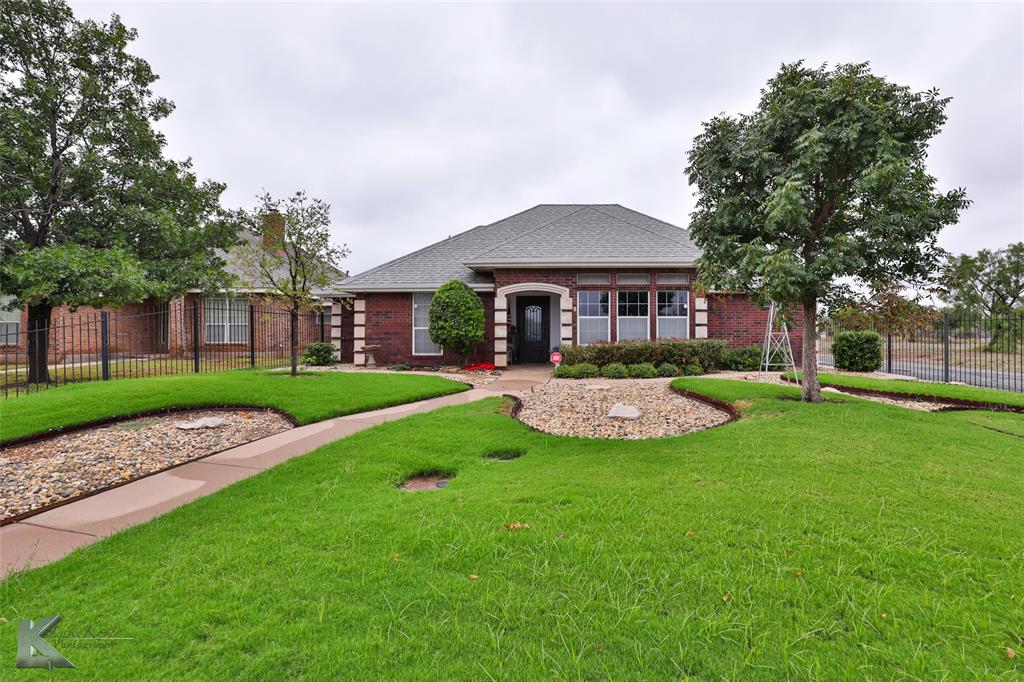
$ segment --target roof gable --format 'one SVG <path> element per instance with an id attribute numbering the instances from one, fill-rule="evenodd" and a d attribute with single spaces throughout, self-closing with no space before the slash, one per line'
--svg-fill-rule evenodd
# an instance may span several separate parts
<path id="1" fill-rule="evenodd" d="M 336 289 L 349 291 L 393 290 L 397 291 L 432 290 L 453 279 L 458 279 L 477 289 L 487 289 L 493 285 L 492 274 L 482 271 L 490 268 L 531 263 L 539 265 L 560 263 L 606 265 L 620 264 L 691 265 L 700 254 L 684 229 L 617 205 L 569 204 L 542 204 L 499 221 L 463 232 L 338 282 Z"/>

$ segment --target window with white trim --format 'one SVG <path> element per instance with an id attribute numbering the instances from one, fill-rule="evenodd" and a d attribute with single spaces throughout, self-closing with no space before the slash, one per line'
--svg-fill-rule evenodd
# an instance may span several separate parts
<path id="1" fill-rule="evenodd" d="M 577 321 L 578 329 L 577 333 L 578 343 L 582 345 L 610 341 L 610 308 L 608 291 L 584 291 L 577 292 Z"/>
<path id="2" fill-rule="evenodd" d="M 610 275 L 606 273 L 577 273 L 577 285 L 606 285 L 610 284 Z"/>
<path id="3" fill-rule="evenodd" d="M 204 299 L 205 344 L 243 344 L 248 343 L 249 335 L 249 306 L 247 298 L 233 297 L 212 297 Z"/>
<path id="4" fill-rule="evenodd" d="M 649 339 L 649 295 L 647 291 L 617 291 L 617 341 L 645 340 Z"/>
<path id="5" fill-rule="evenodd" d="M 0 345 L 17 345 L 22 312 L 18 307 L 12 309 L 8 307 L 14 299 L 12 296 L 0 296 Z"/>
<path id="6" fill-rule="evenodd" d="M 433 297 L 433 293 L 414 293 L 412 307 L 413 355 L 428 356 L 438 356 L 443 354 L 443 348 L 431 340 L 429 336 L 429 309 Z"/>
<path id="7" fill-rule="evenodd" d="M 689 294 L 688 290 L 657 290 L 657 334 L 659 339 L 683 339 L 688 338 L 689 328 L 688 310 Z"/>
<path id="8" fill-rule="evenodd" d="M 650 281 L 650 276 L 646 273 L 620 273 L 616 275 L 616 282 L 620 285 L 647 285 Z"/>
<path id="9" fill-rule="evenodd" d="M 678 273 L 659 273 L 657 276 L 657 283 L 660 284 L 670 285 L 689 284 L 689 278 L 688 274 Z"/>

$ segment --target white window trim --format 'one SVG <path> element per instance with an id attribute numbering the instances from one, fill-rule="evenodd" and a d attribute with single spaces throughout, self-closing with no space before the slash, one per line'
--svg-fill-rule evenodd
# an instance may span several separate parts
<path id="1" fill-rule="evenodd" d="M 576 331 L 576 341 L 577 345 L 593 345 L 590 343 L 583 343 L 580 337 L 581 329 L 580 318 L 593 319 L 600 319 L 603 317 L 606 321 L 606 335 L 607 339 L 606 343 L 612 343 L 610 320 L 611 318 L 611 290 L 602 290 L 586 289 L 577 291 L 576 306 L 576 314 L 577 318 Z M 608 294 L 609 308 L 606 316 L 584 316 L 580 314 L 580 294 L 594 291 Z"/>
<path id="2" fill-rule="evenodd" d="M 442 356 L 444 352 L 443 348 L 438 343 L 439 352 L 432 353 L 420 352 L 416 352 L 416 331 L 423 329 L 429 330 L 429 317 L 427 327 L 417 327 L 415 315 L 416 311 L 416 297 L 417 293 L 430 293 L 432 298 L 435 292 L 417 292 L 412 294 L 411 301 L 411 325 L 412 329 L 411 336 L 411 355 L 418 357 L 437 357 Z"/>
<path id="3" fill-rule="evenodd" d="M 203 322 L 203 339 L 204 345 L 247 345 L 252 333 L 248 311 L 248 300 L 235 296 L 226 295 L 220 296 L 204 297 Z M 246 312 L 244 325 L 246 330 L 245 339 L 241 341 L 230 341 L 232 323 L 231 318 L 231 301 L 244 301 L 246 308 Z M 212 301 L 224 301 L 226 315 L 224 323 L 219 324 L 213 324 L 209 322 L 207 315 L 208 305 Z M 224 341 L 209 341 L 207 328 L 217 326 L 222 327 L 224 334 Z"/>
<path id="4" fill-rule="evenodd" d="M 685 335 L 682 339 L 689 339 L 690 327 L 690 295 L 689 290 L 681 289 L 666 289 L 656 289 L 655 298 L 655 306 L 657 310 L 657 293 L 661 291 L 682 291 L 686 293 L 687 301 L 686 306 L 687 314 L 683 316 L 662 316 L 656 312 L 657 316 L 656 324 L 657 328 L 657 339 L 661 341 L 662 337 L 660 329 L 660 324 L 663 317 L 666 319 L 685 319 Z"/>
<path id="5" fill-rule="evenodd" d="M 617 314 L 616 335 L 616 342 L 620 342 L 619 333 L 620 321 L 624 319 L 629 320 L 645 320 L 645 336 L 641 339 L 629 339 L 626 341 L 635 341 L 650 340 L 650 316 L 651 304 L 649 290 L 622 290 L 616 292 L 616 310 Z M 648 312 L 647 316 L 624 316 L 618 315 L 618 293 L 635 293 L 646 293 L 648 298 L 647 304 Z"/>

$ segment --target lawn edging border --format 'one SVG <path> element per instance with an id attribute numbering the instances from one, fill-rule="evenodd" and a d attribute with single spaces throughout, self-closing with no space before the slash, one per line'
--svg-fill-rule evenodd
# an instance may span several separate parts
<path id="1" fill-rule="evenodd" d="M 844 393 L 888 398 L 900 400 L 911 400 L 948 405 L 942 411 L 967 410 L 977 409 L 1000 412 L 1011 412 L 1024 414 L 1024 407 L 1005 403 L 969 400 L 958 398 L 908 392 L 890 391 L 879 389 L 869 389 L 857 387 L 852 387 L 827 381 L 819 381 L 821 387 L 831 388 Z M 799 387 L 799 381 L 782 376 L 784 380 Z"/>
<path id="2" fill-rule="evenodd" d="M 66 435 L 89 429 L 98 428 L 136 419 L 157 416 L 165 416 L 173 414 L 211 410 L 238 411 L 264 410 L 273 412 L 285 418 L 294 428 L 301 425 L 297 419 L 285 410 L 272 406 L 233 403 L 167 407 L 98 419 L 56 428 L 45 431 L 0 441 L 0 451 L 9 448 L 38 442 L 59 436 Z"/>

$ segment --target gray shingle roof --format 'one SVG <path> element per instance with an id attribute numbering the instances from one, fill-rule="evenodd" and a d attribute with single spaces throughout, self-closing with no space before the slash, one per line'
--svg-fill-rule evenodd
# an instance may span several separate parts
<path id="1" fill-rule="evenodd" d="M 338 282 L 335 288 L 347 291 L 383 290 L 432 290 L 453 279 L 459 279 L 474 287 L 485 288 L 494 283 L 492 275 L 484 270 L 499 267 L 534 265 L 600 266 L 605 265 L 690 265 L 701 255 L 686 230 L 618 205 L 542 204 L 489 225 L 477 227 Z"/>

